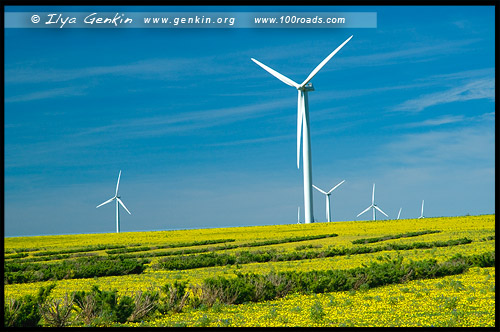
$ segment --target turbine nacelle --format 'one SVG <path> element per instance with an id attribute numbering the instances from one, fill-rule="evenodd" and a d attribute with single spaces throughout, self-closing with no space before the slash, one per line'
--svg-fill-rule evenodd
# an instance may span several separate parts
<path id="1" fill-rule="evenodd" d="M 307 84 L 303 86 L 299 86 L 297 89 L 297 90 L 304 91 L 314 91 L 314 88 L 312 83 L 307 83 Z"/>

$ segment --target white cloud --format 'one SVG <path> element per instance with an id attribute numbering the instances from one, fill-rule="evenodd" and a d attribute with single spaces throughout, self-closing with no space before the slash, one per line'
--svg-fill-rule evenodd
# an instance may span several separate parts
<path id="1" fill-rule="evenodd" d="M 477 122 L 473 125 L 473 120 L 466 121 L 468 125 L 461 128 L 434 130 L 430 130 L 426 132 L 420 133 L 407 134 L 397 138 L 387 145 L 382 147 L 380 151 L 385 151 L 386 155 L 390 155 L 404 165 L 415 166 L 438 166 L 447 168 L 452 167 L 461 167 L 465 165 L 479 165 L 494 163 L 494 155 L 495 135 L 493 122 L 485 116 L 480 116 L 475 119 Z"/>
<path id="2" fill-rule="evenodd" d="M 461 122 L 465 120 L 465 117 L 462 115 L 455 116 L 451 115 L 448 115 L 440 117 L 437 118 L 429 119 L 419 122 L 408 123 L 400 125 L 399 127 L 410 128 L 420 127 L 439 126 L 452 123 Z"/>
<path id="3" fill-rule="evenodd" d="M 74 87 L 62 87 L 64 88 L 59 88 L 34 92 L 5 98 L 5 103 L 22 102 L 53 98 L 58 98 L 72 96 L 78 96 L 85 95 L 85 87 L 76 88 Z"/>
<path id="4" fill-rule="evenodd" d="M 467 82 L 447 90 L 434 93 L 426 94 L 420 96 L 406 101 L 394 107 L 394 111 L 408 111 L 419 112 L 429 107 L 441 104 L 479 99 L 489 99 L 493 101 L 495 100 L 495 83 L 494 78 L 485 78 Z"/>

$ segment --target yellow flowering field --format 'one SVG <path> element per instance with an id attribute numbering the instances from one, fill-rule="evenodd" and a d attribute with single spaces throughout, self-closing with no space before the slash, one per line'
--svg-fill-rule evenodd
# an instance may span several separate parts
<path id="1" fill-rule="evenodd" d="M 187 310 L 181 313 L 166 315 L 147 322 L 147 326 L 209 326 L 272 327 L 283 326 L 316 327 L 339 326 L 370 327 L 451 326 L 494 326 L 495 300 L 495 268 L 474 268 L 464 274 L 439 278 L 413 281 L 403 284 L 385 286 L 364 291 L 336 292 L 312 295 L 303 295 L 293 294 L 280 299 L 266 302 L 235 305 L 222 305 L 203 310 Z M 144 323 L 127 323 L 126 326 L 144 326 Z"/>
<path id="2" fill-rule="evenodd" d="M 205 278 L 217 276 L 232 278 L 241 273 L 263 274 L 282 271 L 346 270 L 363 266 L 386 256 L 403 256 L 405 261 L 430 259 L 445 262 L 458 253 L 466 256 L 495 252 L 495 215 L 395 220 L 357 221 L 186 230 L 26 237 L 4 238 L 5 262 L 57 264 L 72 259 L 71 255 L 90 254 L 101 257 L 112 257 L 114 250 L 126 250 L 125 254 L 133 257 L 142 255 L 150 260 L 142 273 L 136 274 L 18 283 L 4 283 L 4 300 L 18 298 L 27 294 L 35 295 L 40 287 L 56 284 L 49 297 L 57 299 L 76 291 L 90 291 L 95 284 L 104 290 L 118 290 L 118 296 L 132 296 L 139 291 L 158 289 L 167 284 L 186 281 L 189 288 L 201 284 Z M 280 300 L 234 305 L 219 305 L 209 309 L 194 309 L 187 305 L 180 313 L 166 315 L 138 323 L 125 323 L 131 326 L 141 325 L 150 326 L 392 326 L 490 326 L 494 323 L 494 267 L 482 268 L 471 268 L 467 273 L 435 279 L 414 280 L 403 284 L 394 284 L 363 291 L 339 292 L 311 295 L 290 294 Z M 471 243 L 404 250 L 388 250 L 366 253 L 281 261 L 254 262 L 176 270 L 157 268 L 165 257 L 193 256 L 211 253 L 218 255 L 238 255 L 243 252 L 272 251 L 287 253 L 304 252 L 322 252 L 332 249 L 379 248 L 386 245 L 411 245 L 417 243 L 435 243 L 455 240 L 468 238 Z M 355 240 L 385 237 L 424 231 L 436 231 L 416 236 L 404 236 L 362 244 L 352 244 Z M 64 257 L 51 257 L 59 252 L 64 253 Z M 152 254 L 171 255 L 156 257 Z"/>

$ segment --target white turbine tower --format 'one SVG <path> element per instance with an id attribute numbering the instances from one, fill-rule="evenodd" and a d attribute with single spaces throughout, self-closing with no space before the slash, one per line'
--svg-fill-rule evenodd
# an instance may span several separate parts
<path id="1" fill-rule="evenodd" d="M 297 222 L 297 224 L 300 224 L 300 206 L 298 206 Z"/>
<path id="2" fill-rule="evenodd" d="M 389 216 L 384 212 L 376 205 L 374 200 L 375 184 L 373 184 L 372 199 L 372 204 L 366 209 L 356 216 L 358 217 L 369 210 L 372 207 L 373 217 L 374 222 L 376 219 L 376 211 L 374 210 L 377 210 L 384 214 L 387 218 Z"/>
<path id="3" fill-rule="evenodd" d="M 303 154 L 303 166 L 305 219 L 305 223 L 309 223 L 314 222 L 313 211 L 312 188 L 312 176 L 311 153 L 309 122 L 308 95 L 308 91 L 314 91 L 313 85 L 309 82 L 330 59 L 354 36 L 351 36 L 324 59 L 309 75 L 301 84 L 297 83 L 253 58 L 251 60 L 275 77 L 287 85 L 294 87 L 298 90 L 298 102 L 297 125 L 297 166 L 299 169 L 300 159 L 300 146 L 301 132 L 303 132 L 302 152 Z"/>
<path id="4" fill-rule="evenodd" d="M 130 214 L 131 214 L 129 210 L 126 207 L 118 195 L 118 191 L 120 178 L 121 174 L 121 170 L 120 170 L 116 187 L 115 196 L 108 200 L 102 203 L 95 208 L 97 208 L 113 201 L 114 200 L 116 200 L 116 232 L 119 233 L 120 231 L 119 206 L 120 203 L 126 211 Z"/>
<path id="5" fill-rule="evenodd" d="M 420 217 L 417 218 L 420 219 L 425 218 L 423 214 L 424 212 L 424 200 L 422 200 L 421 213 Z"/>
<path id="6" fill-rule="evenodd" d="M 400 214 L 402 209 L 402 206 L 399 210 L 397 220 L 401 219 L 400 218 Z"/>
<path id="7" fill-rule="evenodd" d="M 314 185 L 312 186 L 316 189 L 322 193 L 325 194 L 326 200 L 326 213 L 327 221 L 330 222 L 331 220 L 330 201 L 330 196 L 332 192 L 344 182 L 346 181 L 344 180 L 342 181 L 331 189 L 330 191 L 326 192 Z"/>

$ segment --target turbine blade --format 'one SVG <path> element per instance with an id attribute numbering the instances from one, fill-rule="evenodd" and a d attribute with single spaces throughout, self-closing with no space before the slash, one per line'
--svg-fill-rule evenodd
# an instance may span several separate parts
<path id="1" fill-rule="evenodd" d="M 327 193 L 321 189 L 317 187 L 314 185 L 312 185 L 313 187 L 322 193 L 326 195 L 327 195 Z"/>
<path id="2" fill-rule="evenodd" d="M 287 77 L 283 75 L 269 67 L 263 64 L 257 60 L 253 58 L 250 59 L 253 61 L 261 67 L 272 75 L 277 78 L 284 83 L 288 85 L 292 86 L 296 88 L 299 88 L 299 85 L 295 82 Z"/>
<path id="3" fill-rule="evenodd" d="M 377 209 L 379 212 L 383 213 L 387 218 L 389 216 L 384 212 L 377 206 L 374 206 L 376 210 Z"/>
<path id="4" fill-rule="evenodd" d="M 116 197 L 118 194 L 118 190 L 121 173 L 121 170 L 120 170 L 118 179 L 116 188 L 115 195 Z"/>
<path id="5" fill-rule="evenodd" d="M 375 187 L 375 183 L 373 184 L 372 199 L 372 205 L 374 205 L 374 197 Z"/>
<path id="6" fill-rule="evenodd" d="M 122 201 L 118 198 L 117 199 L 117 200 L 128 213 L 131 214 L 130 212 L 126 207 Z"/>
<path id="7" fill-rule="evenodd" d="M 357 217 L 358 217 L 366 212 L 371 208 L 373 207 L 371 206 L 370 206 L 367 208 L 362 212 L 357 215 Z"/>
<path id="8" fill-rule="evenodd" d="M 316 73 L 320 71 L 324 65 L 344 46 L 353 36 L 351 35 L 350 37 L 339 46 L 318 65 L 309 75 L 306 79 L 300 86 L 300 87 L 304 87 L 316 74 Z"/>
<path id="9" fill-rule="evenodd" d="M 331 189 L 328 193 L 329 194 L 343 183 L 346 181 L 344 180 L 342 181 Z"/>
<path id="10" fill-rule="evenodd" d="M 424 205 L 424 199 L 422 202 L 421 214 L 423 217 Z"/>
<path id="11" fill-rule="evenodd" d="M 95 208 L 97 208 L 101 206 L 111 202 L 115 197 L 112 198 L 102 203 Z"/>
<path id="12" fill-rule="evenodd" d="M 299 170 L 300 166 L 300 150 L 301 142 L 302 124 L 304 109 L 304 100 L 303 91 L 299 90 L 298 93 L 298 100 L 297 127 L 297 167 Z"/>

